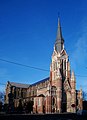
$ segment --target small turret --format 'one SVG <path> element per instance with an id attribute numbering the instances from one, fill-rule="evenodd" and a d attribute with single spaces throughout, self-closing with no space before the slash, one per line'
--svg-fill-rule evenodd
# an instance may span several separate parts
<path id="1" fill-rule="evenodd" d="M 71 76 L 71 81 L 76 81 L 75 76 L 73 70 Z"/>
<path id="2" fill-rule="evenodd" d="M 72 90 L 75 90 L 76 86 L 76 81 L 75 77 L 74 72 L 72 72 L 71 77 L 71 86 Z"/>
<path id="3" fill-rule="evenodd" d="M 71 77 L 71 104 L 72 108 L 71 106 L 71 111 L 75 113 L 76 111 L 76 81 L 75 77 L 74 72 L 72 72 Z"/>

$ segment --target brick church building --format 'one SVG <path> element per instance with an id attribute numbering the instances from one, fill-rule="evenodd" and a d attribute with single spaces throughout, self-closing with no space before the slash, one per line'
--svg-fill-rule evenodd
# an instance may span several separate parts
<path id="1" fill-rule="evenodd" d="M 76 110 L 80 110 L 83 109 L 82 100 L 82 89 L 78 90 L 76 90 L 76 82 L 75 75 L 73 71 L 71 72 L 70 64 L 69 60 L 68 55 L 64 47 L 64 40 L 62 35 L 61 24 L 60 26 L 60 21 L 58 18 L 58 27 L 56 39 L 52 56 L 52 61 L 50 67 L 50 74 L 48 78 L 42 80 L 30 85 L 18 83 L 8 81 L 6 86 L 6 90 L 5 103 L 10 104 L 14 104 L 14 105 L 16 108 L 19 104 L 20 99 L 22 101 L 22 105 L 25 105 L 25 103 L 31 100 L 32 102 L 33 100 L 33 112 L 36 113 L 52 113 L 71 112 L 76 112 Z"/>

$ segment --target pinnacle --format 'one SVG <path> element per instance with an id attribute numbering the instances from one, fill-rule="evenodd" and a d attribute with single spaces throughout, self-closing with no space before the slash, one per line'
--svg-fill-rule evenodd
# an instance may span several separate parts
<path id="1" fill-rule="evenodd" d="M 73 81 L 75 81 L 75 76 L 73 71 L 72 70 L 71 79 Z"/>

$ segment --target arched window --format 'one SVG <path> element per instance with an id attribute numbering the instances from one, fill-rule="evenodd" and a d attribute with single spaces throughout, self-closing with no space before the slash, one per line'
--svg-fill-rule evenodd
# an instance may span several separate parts
<path id="1" fill-rule="evenodd" d="M 52 105 L 55 105 L 55 98 L 53 97 L 52 101 Z"/>
<path id="2" fill-rule="evenodd" d="M 40 102 L 40 98 L 38 98 L 38 105 L 39 107 L 41 103 Z"/>
<path id="3" fill-rule="evenodd" d="M 52 96 L 56 96 L 56 87 L 54 86 L 52 86 L 51 91 L 52 92 Z"/>

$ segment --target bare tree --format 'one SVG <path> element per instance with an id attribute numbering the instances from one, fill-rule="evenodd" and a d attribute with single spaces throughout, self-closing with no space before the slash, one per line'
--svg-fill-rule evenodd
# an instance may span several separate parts
<path id="1" fill-rule="evenodd" d="M 4 97 L 5 93 L 4 92 L 0 92 L 0 111 L 1 113 L 4 101 Z"/>

